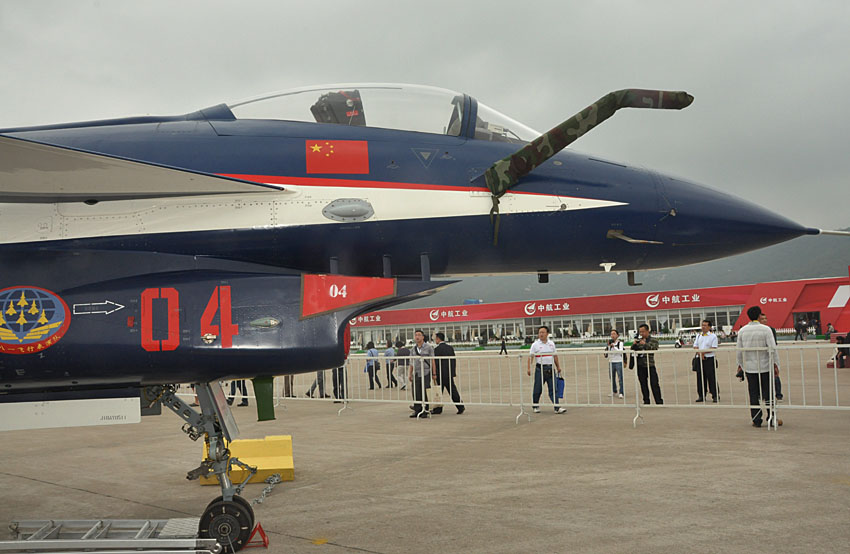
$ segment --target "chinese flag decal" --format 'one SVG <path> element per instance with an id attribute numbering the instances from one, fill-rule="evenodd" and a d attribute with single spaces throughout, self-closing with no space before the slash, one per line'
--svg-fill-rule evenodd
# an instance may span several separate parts
<path id="1" fill-rule="evenodd" d="M 369 174 L 368 141 L 334 140 L 305 140 L 306 174 Z"/>
<path id="2" fill-rule="evenodd" d="M 336 275 L 302 275 L 302 288 L 301 319 L 346 308 L 365 304 L 382 299 L 391 298 L 396 295 L 396 280 L 388 278 L 356 277 Z"/>

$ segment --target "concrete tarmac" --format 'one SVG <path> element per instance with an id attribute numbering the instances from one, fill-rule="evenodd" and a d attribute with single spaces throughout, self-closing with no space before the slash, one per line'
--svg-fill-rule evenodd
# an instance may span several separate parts
<path id="1" fill-rule="evenodd" d="M 255 513 L 271 538 L 270 553 L 331 552 L 414 553 L 453 552 L 847 552 L 850 531 L 850 412 L 785 410 L 781 415 L 785 425 L 776 432 L 751 427 L 747 408 L 694 407 L 690 408 L 646 407 L 643 411 L 645 423 L 632 428 L 633 408 L 573 408 L 565 415 L 554 415 L 549 405 L 530 422 L 514 423 L 516 408 L 472 407 L 459 417 L 451 407 L 429 421 L 410 420 L 405 405 L 358 404 L 337 417 L 337 404 L 299 401 L 277 409 L 277 421 L 257 424 L 255 408 L 233 408 L 245 439 L 275 434 L 293 434 L 296 480 L 279 485 Z M 197 515 L 219 490 L 185 480 L 185 472 L 199 464 L 202 444 L 191 442 L 180 430 L 181 422 L 170 413 L 131 426 L 4 432 L 0 456 L 0 525 L 16 519 L 170 518 Z M 250 484 L 243 496 L 252 500 L 264 486 Z"/>

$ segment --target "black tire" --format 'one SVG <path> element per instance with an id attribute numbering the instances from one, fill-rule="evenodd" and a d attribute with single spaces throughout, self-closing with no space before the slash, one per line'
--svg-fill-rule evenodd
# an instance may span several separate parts
<path id="1" fill-rule="evenodd" d="M 255 515 L 252 506 L 250 502 L 239 495 L 233 495 L 233 501 L 242 504 L 249 514 L 251 523 L 252 531 L 255 524 Z M 223 501 L 223 497 L 220 495 L 210 502 L 207 506 L 205 510 L 207 509 L 215 503 Z"/>
<path id="2" fill-rule="evenodd" d="M 199 538 L 213 538 L 221 545 L 223 553 L 233 553 L 242 549 L 247 542 L 253 529 L 253 519 L 250 512 L 245 509 L 243 502 L 235 501 L 225 501 L 221 500 L 212 502 L 205 510 L 199 522 Z"/>

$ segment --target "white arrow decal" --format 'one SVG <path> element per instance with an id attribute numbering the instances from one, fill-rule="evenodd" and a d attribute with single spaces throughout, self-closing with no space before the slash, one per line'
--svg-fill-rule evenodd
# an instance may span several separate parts
<path id="1" fill-rule="evenodd" d="M 107 300 L 107 301 L 96 303 L 74 304 L 73 307 L 73 315 L 100 314 L 109 314 L 122 309 L 126 306 Z"/>

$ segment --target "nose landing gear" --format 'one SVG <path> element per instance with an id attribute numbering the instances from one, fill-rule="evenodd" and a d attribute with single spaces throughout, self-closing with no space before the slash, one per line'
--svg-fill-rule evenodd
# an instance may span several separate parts
<path id="1" fill-rule="evenodd" d="M 222 494 L 211 502 L 204 511 L 199 523 L 199 537 L 216 539 L 225 553 L 237 552 L 243 548 L 248 541 L 254 528 L 255 518 L 251 504 L 239 495 L 246 484 L 256 473 L 257 469 L 246 464 L 231 456 L 226 444 L 238 437 L 238 428 L 227 403 L 220 382 L 195 384 L 195 390 L 201 410 L 200 414 L 179 398 L 174 387 L 170 385 L 148 388 L 145 393 L 148 398 L 155 398 L 185 421 L 183 429 L 192 440 L 204 437 L 208 454 L 198 467 L 188 472 L 187 479 L 192 480 L 214 474 L 219 482 Z M 232 484 L 228 473 L 233 463 L 247 470 L 248 476 L 238 485 Z"/>

